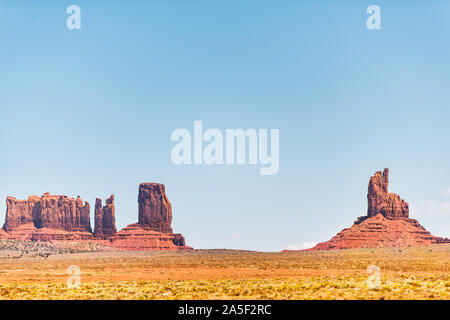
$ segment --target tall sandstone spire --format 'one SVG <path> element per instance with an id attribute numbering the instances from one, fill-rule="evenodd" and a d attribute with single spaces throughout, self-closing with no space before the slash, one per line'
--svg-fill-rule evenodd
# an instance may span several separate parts
<path id="1" fill-rule="evenodd" d="M 139 203 L 138 219 L 138 223 L 144 227 L 158 232 L 167 233 L 172 233 L 173 231 L 171 227 L 172 219 L 172 211 L 171 204 L 166 195 L 165 191 L 165 187 L 163 184 L 153 183 L 143 183 L 139 185 L 138 205 Z"/>
<path id="2" fill-rule="evenodd" d="M 117 231 L 115 223 L 115 216 L 114 195 L 111 195 L 106 201 L 106 205 L 102 207 L 102 200 L 98 198 L 96 199 L 95 212 L 95 223 L 94 238 L 100 238 L 105 239 L 110 236 L 116 233 Z"/>
<path id="3" fill-rule="evenodd" d="M 370 178 L 369 182 L 367 198 L 368 198 L 368 208 L 367 217 L 373 217 L 380 213 L 387 218 L 409 218 L 409 204 L 397 194 L 388 192 L 389 187 L 389 171 L 386 167 L 383 172 L 379 171 L 375 173 L 375 175 Z"/>
<path id="4" fill-rule="evenodd" d="M 310 250 L 321 250 L 342 249 L 368 247 L 388 247 L 411 246 L 426 245 L 442 243 L 450 243 L 450 239 L 437 237 L 430 234 L 417 220 L 409 218 L 409 205 L 406 201 L 401 199 L 399 195 L 394 193 L 389 193 L 389 170 L 385 168 L 383 172 L 379 171 L 372 176 L 369 181 L 367 198 L 368 202 L 367 216 L 359 217 L 351 227 L 343 230 L 327 242 L 320 243 Z"/>

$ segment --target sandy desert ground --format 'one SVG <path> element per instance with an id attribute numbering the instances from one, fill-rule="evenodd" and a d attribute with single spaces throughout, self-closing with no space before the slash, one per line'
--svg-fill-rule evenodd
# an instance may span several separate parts
<path id="1" fill-rule="evenodd" d="M 0 299 L 446 299 L 450 299 L 450 245 L 437 245 L 425 247 L 360 249 L 328 251 L 272 253 L 226 250 L 199 250 L 180 252 L 142 251 L 138 252 L 112 251 L 108 248 L 89 243 L 57 244 L 30 243 L 8 240 L 0 240 Z M 67 268 L 74 265 L 80 268 L 80 286 L 69 288 L 67 284 L 76 284 L 67 273 Z M 366 270 L 371 264 L 380 268 L 380 281 L 377 289 L 376 280 L 368 282 L 370 276 Z"/>

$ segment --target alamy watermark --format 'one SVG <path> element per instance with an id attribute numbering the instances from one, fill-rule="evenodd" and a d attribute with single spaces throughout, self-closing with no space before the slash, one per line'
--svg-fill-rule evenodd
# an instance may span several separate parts
<path id="1" fill-rule="evenodd" d="M 253 165 L 260 165 L 260 175 L 276 175 L 279 170 L 279 129 L 270 129 L 270 146 L 269 143 L 269 129 L 226 129 L 224 134 L 221 130 L 214 128 L 207 129 L 203 132 L 203 121 L 194 121 L 193 135 L 189 130 L 183 128 L 179 128 L 173 131 L 171 135 L 171 141 L 178 142 L 172 149 L 171 154 L 171 160 L 176 165 L 189 165 L 193 164 L 198 165 L 242 165 L 246 164 Z"/>
<path id="2" fill-rule="evenodd" d="M 81 8 L 77 5 L 71 5 L 67 7 L 66 12 L 69 15 L 66 20 L 66 25 L 67 29 L 72 30 L 81 30 Z M 366 21 L 366 25 L 369 30 L 381 30 L 381 8 L 377 5 L 371 5 L 367 7 L 366 12 L 369 15 Z"/>
<path id="3" fill-rule="evenodd" d="M 371 5 L 367 8 L 366 13 L 371 15 L 366 19 L 366 25 L 369 30 L 380 30 L 381 28 L 381 10 L 379 6 L 377 5 Z"/>
<path id="4" fill-rule="evenodd" d="M 70 265 L 66 270 L 66 272 L 69 276 L 66 282 L 68 290 L 69 289 L 77 289 L 80 287 L 81 283 L 81 271 L 79 267 L 75 265 Z"/>
<path id="5" fill-rule="evenodd" d="M 367 280 L 367 285 L 369 289 L 373 289 L 378 290 L 381 288 L 381 282 L 380 267 L 379 267 L 375 265 L 372 265 L 368 266 L 366 271 L 369 276 Z"/>
<path id="6" fill-rule="evenodd" d="M 71 5 L 66 9 L 66 13 L 71 15 L 67 17 L 66 24 L 67 29 L 72 30 L 80 30 L 81 28 L 81 10 L 79 6 L 77 5 Z"/>

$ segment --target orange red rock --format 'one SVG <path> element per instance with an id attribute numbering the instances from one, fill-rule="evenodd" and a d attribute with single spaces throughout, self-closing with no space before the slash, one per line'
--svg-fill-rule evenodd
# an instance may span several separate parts
<path id="1" fill-rule="evenodd" d="M 322 250 L 339 249 L 360 248 L 385 247 L 420 246 L 432 244 L 445 243 L 445 239 L 434 236 L 422 226 L 415 219 L 390 219 L 385 217 L 380 214 L 365 220 L 358 224 L 355 224 L 351 227 L 343 230 L 327 242 L 320 243 L 310 250 Z"/>
<path id="2" fill-rule="evenodd" d="M 138 221 L 139 224 L 152 230 L 164 233 L 172 233 L 173 231 L 171 227 L 172 219 L 172 213 L 171 204 L 168 199 L 165 192 L 165 187 L 163 184 L 151 183 L 142 183 L 139 187 L 139 191 L 138 202 L 139 206 Z"/>
<path id="3" fill-rule="evenodd" d="M 162 233 L 143 226 L 138 223 L 129 225 L 109 238 L 111 245 L 117 248 L 128 250 L 141 250 L 145 249 L 160 250 L 178 250 L 183 249 L 188 250 L 193 248 L 186 246 L 184 237 L 180 234 L 168 233 Z"/>
<path id="4" fill-rule="evenodd" d="M 75 198 L 69 198 L 66 196 L 58 196 L 45 193 L 41 197 L 31 196 L 26 200 L 18 200 L 12 197 L 7 197 L 7 210 L 5 222 L 3 229 L 6 231 L 10 231 L 24 224 L 32 224 L 37 228 L 45 228 L 60 229 L 75 232 L 92 232 L 90 222 L 90 207 L 88 202 L 83 203 L 80 197 Z"/>
<path id="5" fill-rule="evenodd" d="M 106 202 L 103 207 L 101 199 L 96 198 L 95 215 L 95 229 L 92 233 L 90 221 L 90 206 L 88 202 L 83 202 L 79 196 L 75 199 L 64 196 L 51 195 L 45 192 L 41 197 L 31 196 L 26 200 L 19 200 L 13 197 L 7 197 L 7 211 L 4 225 L 0 232 L 0 238 L 36 241 L 80 241 L 84 240 L 95 241 L 121 249 L 130 250 L 188 250 L 193 249 L 186 245 L 184 237 L 180 234 L 174 234 L 171 227 L 172 217 L 171 205 L 165 193 L 165 186 L 161 184 L 151 183 L 140 184 L 139 191 L 139 220 L 137 224 L 129 225 L 118 233 L 115 224 L 114 194 Z"/>
<path id="6" fill-rule="evenodd" d="M 102 200 L 98 198 L 96 199 L 95 212 L 95 222 L 94 237 L 97 238 L 105 239 L 114 234 L 117 233 L 115 222 L 115 216 L 114 195 L 111 195 L 109 199 L 106 200 L 106 205 L 102 207 Z"/>
<path id="7" fill-rule="evenodd" d="M 138 248 L 151 248 L 155 250 L 167 250 L 192 249 L 186 245 L 184 237 L 180 234 L 174 234 L 171 227 L 172 217 L 172 213 L 171 204 L 166 195 L 164 185 L 155 183 L 142 183 L 139 187 L 138 203 L 139 207 L 138 222 L 134 224 L 129 225 L 109 238 L 112 246 L 123 249 Z"/>
<path id="8" fill-rule="evenodd" d="M 450 239 L 438 237 L 431 235 L 417 220 L 409 218 L 409 204 L 405 201 L 401 199 L 399 195 L 393 193 L 389 193 L 389 172 L 387 168 L 382 172 L 380 171 L 370 178 L 368 189 L 368 209 L 367 216 L 359 217 L 351 227 L 343 230 L 327 242 L 319 243 L 315 247 L 307 250 L 324 250 L 375 247 L 390 247 L 426 245 L 444 243 L 450 243 Z"/>
<path id="9" fill-rule="evenodd" d="M 380 213 L 387 218 L 397 218 L 402 217 L 409 218 L 409 204 L 400 198 L 400 196 L 396 194 L 388 192 L 389 178 L 389 171 L 386 167 L 383 172 L 379 171 L 375 173 L 375 175 L 370 178 L 369 182 L 367 198 L 368 198 L 368 210 L 367 217 L 373 217 Z"/>
<path id="10" fill-rule="evenodd" d="M 60 229 L 46 228 L 37 228 L 32 222 L 27 224 L 23 224 L 12 230 L 3 234 L 1 238 L 20 240 L 39 241 L 71 241 L 90 240 L 94 239 L 92 233 L 85 231 L 68 231 Z"/>

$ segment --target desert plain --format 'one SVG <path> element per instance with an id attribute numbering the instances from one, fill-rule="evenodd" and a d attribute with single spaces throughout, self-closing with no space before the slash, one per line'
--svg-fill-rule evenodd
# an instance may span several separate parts
<path id="1" fill-rule="evenodd" d="M 260 252 L 229 250 L 154 251 L 123 251 L 89 242 L 36 242 L 12 240 L 0 240 L 0 299 L 196 299 L 443 299 L 450 300 L 450 244 L 441 244 L 419 247 L 370 248 L 318 251 L 284 252 Z M 78 286 L 68 285 L 69 275 L 66 270 L 70 266 L 76 266 L 80 270 Z M 378 286 L 374 286 L 367 268 L 372 265 L 380 269 Z"/>

